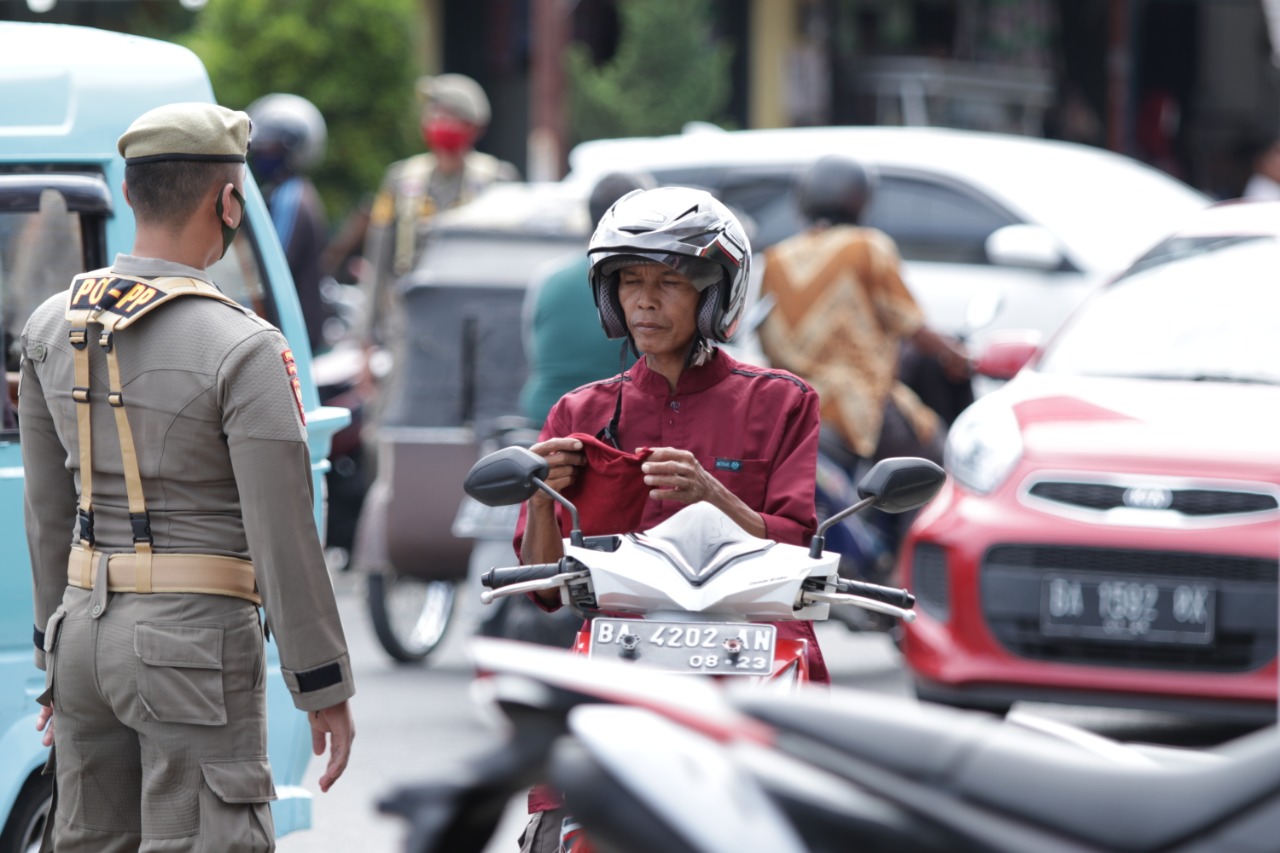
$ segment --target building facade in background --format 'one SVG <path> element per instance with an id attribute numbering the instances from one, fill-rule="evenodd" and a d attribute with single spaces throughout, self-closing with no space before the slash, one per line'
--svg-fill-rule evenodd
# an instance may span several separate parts
<path id="1" fill-rule="evenodd" d="M 733 47 L 728 118 L 736 128 L 834 124 L 927 124 L 968 127 L 1068 139 L 1110 148 L 1151 162 L 1219 198 L 1239 195 L 1249 175 L 1253 152 L 1280 134 L 1280 73 L 1277 69 L 1280 0 L 711 0 L 709 12 L 715 36 Z M 570 41 L 583 42 L 597 61 L 606 63 L 618 46 L 620 0 L 418 0 L 427 37 L 419 59 L 423 72 L 461 72 L 480 81 L 493 100 L 494 120 L 478 148 L 519 165 L 531 177 L 557 177 L 572 143 L 565 118 L 564 75 L 557 61 Z M 46 12 L 47 0 L 0 0 L 0 20 L 49 20 L 159 35 L 189 26 L 201 6 L 180 0 L 56 0 Z"/>
<path id="2" fill-rule="evenodd" d="M 1217 197 L 1238 195 L 1249 175 L 1251 149 L 1280 130 L 1280 75 L 1274 62 L 1266 0 L 717 0 L 711 5 L 716 34 L 733 45 L 731 117 L 738 128 L 833 124 L 935 124 L 1069 139 L 1121 151 L 1159 166 Z M 607 61 L 618 43 L 618 0 L 486 0 L 467 4 L 423 0 L 424 14 L 436 24 L 426 64 L 475 76 L 494 94 L 495 121 L 484 144 L 499 157 L 527 164 L 530 121 L 537 106 L 534 75 L 539 44 L 533 36 L 541 15 L 550 15 L 565 28 L 561 37 L 585 42 L 599 61 Z M 561 157 L 576 140 L 563 138 Z"/>

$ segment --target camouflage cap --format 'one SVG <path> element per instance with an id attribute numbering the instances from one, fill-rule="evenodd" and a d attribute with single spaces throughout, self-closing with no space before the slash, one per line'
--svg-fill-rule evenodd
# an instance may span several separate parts
<path id="1" fill-rule="evenodd" d="M 489 122 L 491 114 L 489 101 L 482 88 L 475 80 L 460 74 L 450 73 L 431 76 L 425 76 L 418 79 L 416 89 L 423 108 L 435 104 L 459 119 L 478 126 L 486 126 Z"/>
<path id="2" fill-rule="evenodd" d="M 135 120 L 118 141 L 118 149 L 128 165 L 165 161 L 182 160 L 217 162 L 245 162 L 249 145 L 251 122 L 247 113 L 208 103 L 176 103 L 152 109 Z"/>

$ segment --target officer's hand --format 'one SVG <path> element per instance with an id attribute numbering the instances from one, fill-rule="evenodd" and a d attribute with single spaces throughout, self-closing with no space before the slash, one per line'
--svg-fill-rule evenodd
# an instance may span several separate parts
<path id="1" fill-rule="evenodd" d="M 579 439 L 561 438 L 553 438 L 535 444 L 529 448 L 532 452 L 545 458 L 549 465 L 549 472 L 544 481 L 551 488 L 559 492 L 569 485 L 576 479 L 579 469 L 586 464 L 586 458 L 582 450 L 583 444 Z M 531 503 L 546 504 L 554 500 L 540 489 L 531 499 Z"/>
<path id="2" fill-rule="evenodd" d="M 642 465 L 645 484 L 651 486 L 650 497 L 659 500 L 672 500 L 687 504 L 711 499 L 724 486 L 708 473 L 690 452 L 671 448 L 656 448 Z"/>
<path id="3" fill-rule="evenodd" d="M 354 725 L 348 703 L 344 701 L 320 710 L 309 712 L 308 717 L 312 731 L 313 753 L 318 756 L 324 754 L 326 746 L 326 735 L 328 735 L 330 756 L 328 764 L 318 783 L 322 792 L 326 792 L 343 773 L 349 760 L 351 745 L 355 734 Z"/>
<path id="4" fill-rule="evenodd" d="M 42 744 L 46 747 L 52 747 L 54 738 L 53 710 L 52 706 L 41 706 L 36 725 L 37 730 L 44 732 L 42 739 Z"/>

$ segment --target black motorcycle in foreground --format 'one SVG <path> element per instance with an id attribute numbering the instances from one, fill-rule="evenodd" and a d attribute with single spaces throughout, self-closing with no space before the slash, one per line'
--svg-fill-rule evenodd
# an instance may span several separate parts
<path id="1" fill-rule="evenodd" d="M 1280 735 L 1274 725 L 1205 753 L 1123 744 L 1059 723 L 1017 713 L 1006 719 L 848 689 L 777 695 L 746 689 L 719 689 L 710 682 L 498 640 L 477 640 L 474 653 L 487 691 L 510 723 L 509 737 L 441 782 L 397 792 L 381 806 L 412 821 L 408 851 L 481 851 L 510 796 L 532 782 L 550 779 L 599 850 L 611 853 L 780 853 L 814 851 L 1073 853 L 1126 850 L 1132 853 L 1268 853 L 1280 847 Z"/>

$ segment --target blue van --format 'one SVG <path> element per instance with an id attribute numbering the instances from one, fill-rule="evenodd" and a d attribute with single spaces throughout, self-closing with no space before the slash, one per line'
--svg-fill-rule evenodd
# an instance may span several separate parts
<path id="1" fill-rule="evenodd" d="M 47 756 L 35 726 L 44 677 L 33 665 L 30 567 L 23 526 L 23 471 L 15 417 L 19 335 L 30 312 L 50 295 L 65 289 L 76 273 L 109 265 L 116 253 L 132 248 L 135 223 L 121 192 L 124 165 L 115 148 L 118 137 L 137 116 L 154 107 L 173 102 L 215 101 L 204 65 L 191 51 L 170 43 L 82 27 L 47 24 L 0 22 L 0 209 L 0 353 L 4 356 L 8 395 L 0 399 L 0 556 L 0 853 L 26 853 L 40 833 L 49 807 L 50 781 L 40 773 Z M 321 406 L 311 374 L 311 356 L 293 281 L 260 192 L 247 175 L 245 224 L 229 252 L 210 272 L 223 290 L 281 328 L 293 347 L 302 385 L 315 486 L 317 523 L 323 531 L 323 480 L 331 436 L 349 421 L 348 410 Z M 275 648 L 271 645 L 268 695 L 270 756 L 279 797 L 272 810 L 278 834 L 310 827 L 310 795 L 300 784 L 311 756 L 309 728 L 304 714 L 295 710 L 279 672 Z"/>

